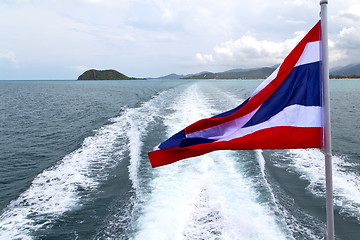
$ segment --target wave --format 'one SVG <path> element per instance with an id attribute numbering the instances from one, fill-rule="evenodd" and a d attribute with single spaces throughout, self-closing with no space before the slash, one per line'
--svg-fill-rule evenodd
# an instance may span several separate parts
<path id="1" fill-rule="evenodd" d="M 94 191 L 98 186 L 99 182 L 107 177 L 105 169 L 112 168 L 121 157 L 125 149 L 121 148 L 116 148 L 115 144 L 118 139 L 124 132 L 124 122 L 116 122 L 97 130 L 94 136 L 87 137 L 80 148 L 69 154 L 54 166 L 45 170 L 41 173 L 33 180 L 29 189 L 22 193 L 6 207 L 0 217 L 0 234 L 1 238 L 10 239 L 18 238 L 25 239 L 31 239 L 32 232 L 37 230 L 52 223 L 66 212 L 72 210 L 81 206 L 82 202 L 90 192 Z"/>
<path id="2" fill-rule="evenodd" d="M 240 157 L 237 152 L 225 151 L 219 151 L 202 156 L 178 162 L 168 166 L 155 169 L 150 185 L 151 192 L 149 193 L 136 221 L 137 228 L 133 239 L 228 239 L 241 237 L 245 239 L 288 239 L 283 230 L 284 226 L 280 226 L 273 211 L 267 204 L 263 204 L 258 201 L 259 195 L 255 188 L 251 178 L 244 176 L 241 162 L 247 160 Z M 201 91 L 197 83 L 189 87 L 172 103 L 173 113 L 168 115 L 164 121 L 167 129 L 167 135 L 170 136 L 191 123 L 205 117 L 209 117 L 218 112 L 214 106 L 218 107 L 223 104 L 213 104 L 213 97 Z M 217 91 L 211 91 L 212 95 Z M 222 94 L 220 91 L 215 94 Z"/>
<path id="3" fill-rule="evenodd" d="M 263 155 L 263 150 L 255 150 L 255 155 L 258 160 L 262 178 L 263 178 L 264 185 L 270 195 L 270 199 L 273 204 L 274 208 L 274 212 L 281 216 L 278 220 L 287 227 L 285 229 L 288 233 L 288 239 L 294 239 L 303 238 L 316 240 L 317 239 L 323 239 L 322 233 L 326 232 L 323 225 L 319 220 L 310 215 L 304 211 L 300 210 L 298 206 L 296 206 L 293 200 L 283 191 L 279 185 L 273 182 L 269 178 L 266 173 L 266 161 Z"/>
<path id="4" fill-rule="evenodd" d="M 101 232 L 97 233 L 96 238 L 118 239 L 120 235 L 127 239 L 136 229 L 134 222 L 142 208 L 142 204 L 146 201 L 148 192 L 149 192 L 148 180 L 152 178 L 152 171 L 146 152 L 153 149 L 148 146 L 144 146 L 144 140 L 151 130 L 149 128 L 150 123 L 154 123 L 154 125 L 161 124 L 162 120 L 162 117 L 167 110 L 167 102 L 170 96 L 174 96 L 177 90 L 169 89 L 158 94 L 148 101 L 144 102 L 137 108 L 126 109 L 123 115 L 113 119 L 114 121 L 121 122 L 126 122 L 126 131 L 125 135 L 127 139 L 127 144 L 125 144 L 128 151 L 129 163 L 128 168 L 129 176 L 132 186 L 132 190 L 134 194 L 123 209 L 114 209 L 111 214 L 105 221 L 106 227 Z M 118 203 L 114 203 L 115 208 Z"/>
<path id="5" fill-rule="evenodd" d="M 95 192 L 99 188 L 99 184 L 107 179 L 109 171 L 125 158 L 125 154 L 129 154 L 130 159 L 129 170 L 129 175 L 135 194 L 137 193 L 136 199 L 140 197 L 140 193 L 139 189 L 141 184 L 137 175 L 139 166 L 142 143 L 141 138 L 145 131 L 147 124 L 152 121 L 158 110 L 157 104 L 166 96 L 166 92 L 162 92 L 147 102 L 143 103 L 140 107 L 124 109 L 122 116 L 110 119 L 111 124 L 96 130 L 94 136 L 87 137 L 83 142 L 81 147 L 73 152 L 67 155 L 53 167 L 45 170 L 36 177 L 32 182 L 30 187 L 15 200 L 14 200 L 5 208 L 0 217 L 0 238 L 9 239 L 19 238 L 22 239 L 32 239 L 34 232 L 46 226 L 50 226 L 66 212 L 80 208 L 87 201 L 90 194 Z M 122 223 L 132 217 L 127 215 Z M 131 203 L 127 208 L 132 208 Z"/>
<path id="6" fill-rule="evenodd" d="M 360 165 L 346 161 L 346 156 L 333 156 L 333 185 L 334 203 L 335 207 L 339 209 L 340 214 L 353 217 L 360 221 L 360 186 L 359 188 L 360 177 L 357 173 L 351 170 L 356 168 Z M 326 194 L 325 187 L 325 165 L 324 154 L 318 149 L 295 149 L 289 150 L 289 154 L 286 160 L 290 160 L 290 167 L 295 171 L 302 175 L 300 177 L 309 181 L 307 189 L 315 195 L 325 198 Z"/>

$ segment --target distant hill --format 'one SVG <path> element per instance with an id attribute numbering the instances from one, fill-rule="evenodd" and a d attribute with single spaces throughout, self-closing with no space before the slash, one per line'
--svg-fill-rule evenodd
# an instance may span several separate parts
<path id="1" fill-rule="evenodd" d="M 180 75 L 173 73 L 162 77 L 156 78 L 159 79 L 179 79 L 184 77 L 186 75 Z"/>
<path id="2" fill-rule="evenodd" d="M 100 70 L 93 69 L 85 71 L 83 74 L 82 74 L 79 76 L 77 80 L 126 80 L 133 79 L 115 70 Z"/>
<path id="3" fill-rule="evenodd" d="M 196 75 L 188 77 L 184 77 L 183 79 L 264 79 L 268 77 L 276 68 L 272 67 L 263 67 L 265 68 L 249 69 L 235 69 L 223 72 L 214 73 L 210 72 L 206 72 Z"/>
<path id="4" fill-rule="evenodd" d="M 188 79 L 193 76 L 198 75 L 200 75 L 204 73 L 208 73 L 205 71 L 202 72 L 193 74 L 181 75 L 179 75 L 174 73 L 164 76 L 156 78 L 154 79 Z"/>
<path id="5" fill-rule="evenodd" d="M 225 71 L 223 72 L 249 72 L 247 71 L 259 69 L 260 68 L 250 68 L 246 69 L 240 68 L 236 68 L 238 69 L 233 69 Z"/>
<path id="6" fill-rule="evenodd" d="M 338 67 L 331 70 L 330 71 L 330 78 L 349 78 L 347 77 L 356 78 L 360 78 L 360 63 L 358 64 L 352 64 L 342 67 Z"/>
<path id="7" fill-rule="evenodd" d="M 271 75 L 276 69 L 279 65 L 275 65 L 271 67 L 256 68 L 246 69 L 237 68 L 239 69 L 232 69 L 227 71 L 214 73 L 210 72 L 202 72 L 193 74 L 183 75 L 179 75 L 174 73 L 161 77 L 155 79 L 264 79 Z M 140 79 L 138 78 L 132 78 L 125 75 L 115 70 L 100 70 L 92 69 L 85 72 L 78 77 L 78 80 L 119 80 Z M 330 78 L 360 78 L 360 63 L 358 64 L 353 64 L 342 67 L 337 67 L 330 70 Z M 148 78 L 153 79 L 155 78 Z"/>

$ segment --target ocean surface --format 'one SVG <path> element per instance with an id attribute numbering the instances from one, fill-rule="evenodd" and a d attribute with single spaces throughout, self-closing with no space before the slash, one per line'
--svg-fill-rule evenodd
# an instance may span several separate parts
<path id="1" fill-rule="evenodd" d="M 325 218 L 324 159 L 321 149 L 295 150 L 218 151 L 155 169 L 151 168 L 147 154 L 155 146 L 194 121 L 220 113 L 239 105 L 262 82 L 258 80 L 206 80 L 198 81 L 158 80 L 128 81 L 0 81 L 0 239 L 142 239 L 146 240 L 179 239 L 325 239 Z M 331 80 L 331 102 L 333 149 L 333 174 L 336 239 L 360 239 L 360 80 L 353 80 Z"/>

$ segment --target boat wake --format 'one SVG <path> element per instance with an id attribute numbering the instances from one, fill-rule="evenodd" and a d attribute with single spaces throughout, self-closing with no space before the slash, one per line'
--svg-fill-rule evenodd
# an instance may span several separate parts
<path id="1" fill-rule="evenodd" d="M 147 194 L 147 199 L 143 204 L 142 209 L 136 222 L 137 230 L 133 239 L 228 239 L 241 237 L 245 239 L 286 239 L 286 226 L 281 224 L 269 206 L 258 201 L 259 195 L 251 178 L 247 178 L 243 173 L 242 162 L 246 161 L 237 152 L 223 151 L 218 151 L 203 156 L 181 161 L 165 167 L 161 167 L 153 170 L 154 174 L 150 182 L 151 192 Z M 219 99 L 219 96 L 212 97 L 201 91 L 199 85 L 195 84 L 184 91 L 173 104 L 173 114 L 168 115 L 164 122 L 167 129 L 167 135 L 170 136 L 191 123 L 205 117 L 210 117 L 220 110 L 213 108 L 212 99 Z"/>

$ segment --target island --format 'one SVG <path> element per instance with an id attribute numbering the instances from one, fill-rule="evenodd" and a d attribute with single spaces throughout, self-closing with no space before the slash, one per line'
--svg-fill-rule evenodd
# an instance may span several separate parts
<path id="1" fill-rule="evenodd" d="M 136 79 L 127 76 L 115 70 L 109 69 L 111 70 L 101 70 L 91 69 L 84 72 L 84 73 L 79 76 L 77 80 L 127 80 Z"/>
<path id="2" fill-rule="evenodd" d="M 212 73 L 214 72 L 205 71 L 193 74 L 180 75 L 173 73 L 162 77 L 154 78 L 141 78 L 129 77 L 115 70 L 101 70 L 91 69 L 86 71 L 79 76 L 77 80 L 151 80 L 162 79 L 169 80 L 192 79 L 198 79 L 196 80 L 205 79 L 237 79 L 241 80 L 252 79 L 265 79 L 273 73 L 279 66 L 279 64 L 270 67 L 266 67 L 245 69 L 240 68 L 236 69 L 232 69 L 227 71 Z M 360 79 L 360 64 L 351 64 L 346 66 L 333 68 L 330 72 L 330 78 L 333 79 L 348 79 L 346 78 Z"/>

